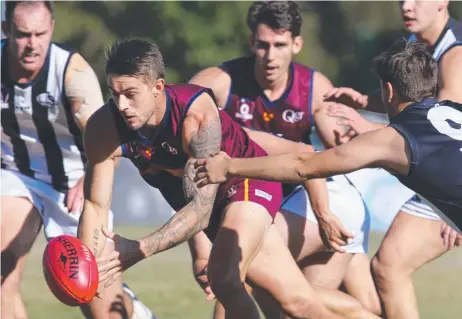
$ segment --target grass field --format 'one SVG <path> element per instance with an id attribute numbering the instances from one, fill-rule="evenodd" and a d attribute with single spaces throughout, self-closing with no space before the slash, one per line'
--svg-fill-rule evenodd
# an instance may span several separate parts
<path id="1" fill-rule="evenodd" d="M 125 280 L 143 301 L 155 312 L 159 319 L 172 318 L 179 318 L 196 319 L 210 318 L 212 303 L 206 302 L 203 294 L 193 279 L 190 268 L 190 256 L 186 244 L 160 254 L 142 262 L 126 272 Z M 421 311 L 422 319 L 452 319 L 461 317 L 462 305 L 460 301 L 460 288 L 462 284 L 462 253 L 461 249 L 453 251 L 419 271 L 414 278 Z M 27 264 L 22 288 L 30 319 L 67 318 L 65 319 L 82 318 L 79 310 L 62 305 L 49 291 L 43 278 L 41 266 L 41 258 L 45 243 L 44 239 L 40 238 L 35 245 Z M 136 238 L 146 234 L 149 230 L 145 228 L 125 228 L 115 230 L 131 238 Z M 370 251 L 375 252 L 382 235 L 373 233 L 371 240 Z"/>

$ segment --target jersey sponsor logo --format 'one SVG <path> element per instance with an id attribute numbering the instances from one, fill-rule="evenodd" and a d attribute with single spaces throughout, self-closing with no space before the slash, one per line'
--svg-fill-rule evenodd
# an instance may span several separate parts
<path id="1" fill-rule="evenodd" d="M 36 101 L 41 105 L 48 108 L 52 108 L 58 105 L 58 104 L 55 99 L 49 92 L 39 94 L 36 98 Z"/>
<path id="2" fill-rule="evenodd" d="M 236 118 L 242 119 L 245 123 L 245 121 L 253 119 L 253 114 L 250 113 L 250 105 L 248 104 L 251 102 L 246 100 L 246 99 L 242 99 L 240 100 L 239 111 L 235 113 Z"/>
<path id="3" fill-rule="evenodd" d="M 15 97 L 14 95 L 15 112 L 21 113 L 25 111 L 31 114 L 32 110 L 32 107 L 30 98 L 30 94 L 31 93 L 26 90 L 21 89 L 17 87 L 15 87 Z"/>
<path id="4" fill-rule="evenodd" d="M 167 142 L 164 142 L 160 145 L 164 148 L 168 150 L 171 154 L 176 155 L 178 154 L 178 150 L 177 149 L 170 146 Z"/>
<path id="5" fill-rule="evenodd" d="M 302 120 L 304 113 L 305 112 L 298 112 L 288 109 L 282 113 L 282 119 L 286 122 L 294 124 Z"/>
<path id="6" fill-rule="evenodd" d="M 264 111 L 263 116 L 264 121 L 268 122 L 272 120 L 274 118 L 274 114 L 273 113 L 265 112 Z"/>
<path id="7" fill-rule="evenodd" d="M 273 200 L 272 199 L 272 195 L 268 194 L 268 193 L 258 189 L 255 189 L 255 195 L 259 197 L 263 198 L 269 201 Z"/>

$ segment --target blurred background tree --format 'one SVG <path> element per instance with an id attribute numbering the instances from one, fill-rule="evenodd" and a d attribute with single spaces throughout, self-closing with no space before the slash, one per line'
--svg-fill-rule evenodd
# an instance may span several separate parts
<path id="1" fill-rule="evenodd" d="M 167 70 L 167 81 L 172 82 L 187 81 L 193 74 L 204 67 L 216 65 L 225 60 L 249 53 L 248 46 L 249 31 L 246 26 L 246 12 L 251 2 L 238 1 L 202 2 L 175 2 L 103 1 L 99 2 L 55 2 L 57 24 L 54 39 L 72 46 L 84 55 L 95 69 L 101 81 L 105 94 L 108 92 L 104 79 L 104 49 L 117 38 L 136 37 L 154 39 L 159 45 L 163 53 Z M 295 59 L 324 73 L 337 85 L 349 85 L 364 92 L 377 88 L 377 82 L 369 71 L 371 59 L 400 36 L 406 36 L 401 23 L 398 2 L 351 1 L 325 2 L 299 2 L 303 12 L 303 25 L 304 49 Z M 462 18 L 462 3 L 453 1 L 450 5 L 451 15 L 455 18 Z"/>

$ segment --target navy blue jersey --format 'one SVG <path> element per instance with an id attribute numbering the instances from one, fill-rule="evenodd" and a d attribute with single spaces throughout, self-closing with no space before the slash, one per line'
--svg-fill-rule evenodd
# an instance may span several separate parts
<path id="1" fill-rule="evenodd" d="M 409 172 L 407 176 L 400 175 L 396 176 L 402 183 L 423 197 L 452 221 L 462 231 L 462 104 L 449 101 L 438 102 L 434 99 L 426 99 L 420 103 L 411 104 L 392 120 L 390 126 L 397 130 L 407 141 L 411 154 L 411 163 Z"/>

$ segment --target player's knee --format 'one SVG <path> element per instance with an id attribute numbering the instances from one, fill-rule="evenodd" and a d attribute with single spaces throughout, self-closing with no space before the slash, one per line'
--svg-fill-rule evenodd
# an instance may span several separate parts
<path id="1" fill-rule="evenodd" d="M 371 265 L 372 273 L 374 280 L 380 289 L 385 284 L 394 280 L 396 276 L 397 268 L 392 266 L 388 259 L 379 257 L 381 256 L 374 256 L 371 261 Z"/>

